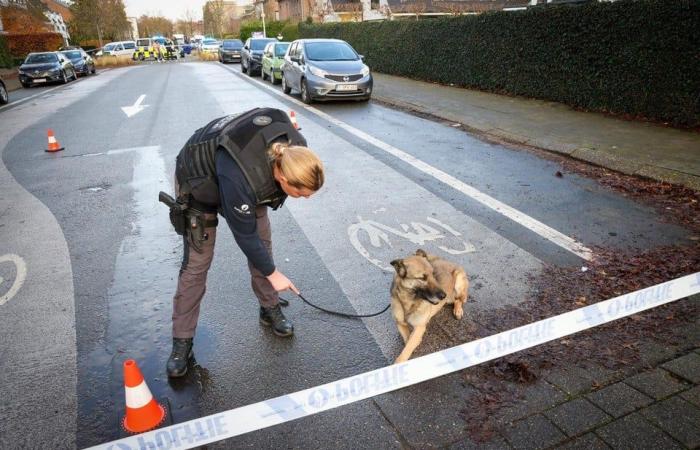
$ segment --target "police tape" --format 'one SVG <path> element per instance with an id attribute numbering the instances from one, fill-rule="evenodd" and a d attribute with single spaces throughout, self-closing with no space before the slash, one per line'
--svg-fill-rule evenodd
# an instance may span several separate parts
<path id="1" fill-rule="evenodd" d="M 404 363 L 389 366 L 275 398 L 92 447 L 92 449 L 117 450 L 172 450 L 189 449 L 315 414 L 422 382 L 535 346 L 699 293 L 700 289 L 700 272 L 689 275 L 500 333 L 410 360 Z"/>

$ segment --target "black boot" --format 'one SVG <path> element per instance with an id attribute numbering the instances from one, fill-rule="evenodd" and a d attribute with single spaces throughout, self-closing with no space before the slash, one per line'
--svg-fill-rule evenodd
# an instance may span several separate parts
<path id="1" fill-rule="evenodd" d="M 171 354 L 167 362 L 167 372 L 168 376 L 173 378 L 177 377 L 181 377 L 185 375 L 187 371 L 189 361 L 194 357 L 192 348 L 193 344 L 193 338 L 173 338 L 173 346 Z"/>
<path id="2" fill-rule="evenodd" d="M 284 337 L 293 336 L 294 328 L 292 324 L 283 314 L 279 305 L 279 304 L 269 308 L 260 307 L 260 323 L 266 326 L 271 326 L 274 333 L 279 336 Z"/>

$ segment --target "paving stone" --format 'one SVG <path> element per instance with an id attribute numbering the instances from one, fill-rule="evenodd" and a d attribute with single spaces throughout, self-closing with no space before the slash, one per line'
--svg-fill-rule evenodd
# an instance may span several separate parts
<path id="1" fill-rule="evenodd" d="M 546 380 L 570 396 L 576 396 L 591 391 L 593 386 L 597 384 L 606 384 L 611 381 L 619 378 L 619 374 L 615 371 L 599 367 L 570 367 L 566 368 L 561 368 L 554 370 L 545 376 Z"/>
<path id="2" fill-rule="evenodd" d="M 669 396 L 686 389 L 687 385 L 677 380 L 664 370 L 660 368 L 656 368 L 650 371 L 642 373 L 626 379 L 625 382 L 640 391 L 658 400 Z"/>
<path id="3" fill-rule="evenodd" d="M 501 422 L 509 423 L 517 420 L 548 409 L 566 400 L 566 395 L 559 389 L 544 380 L 538 380 L 535 384 L 523 386 L 521 390 L 519 399 L 515 404 L 504 409 L 501 415 Z"/>
<path id="4" fill-rule="evenodd" d="M 610 416 L 584 398 L 578 398 L 565 403 L 543 413 L 547 417 L 557 426 L 570 436 L 576 436 L 592 429 L 610 420 Z"/>
<path id="5" fill-rule="evenodd" d="M 696 353 L 690 353 L 668 362 L 662 365 L 663 368 L 681 377 L 694 383 L 700 383 L 700 356 Z"/>
<path id="6" fill-rule="evenodd" d="M 679 396 L 675 396 L 650 406 L 640 411 L 642 415 L 688 447 L 693 448 L 700 446 L 700 409 L 686 401 Z"/>
<path id="7" fill-rule="evenodd" d="M 502 432 L 507 441 L 516 449 L 541 449 L 553 446 L 565 440 L 566 436 L 553 424 L 546 418 L 540 414 L 538 414 L 514 423 Z"/>
<path id="8" fill-rule="evenodd" d="M 623 382 L 619 382 L 603 388 L 586 396 L 591 401 L 606 412 L 616 418 L 618 418 L 644 406 L 651 404 L 654 400 Z"/>
<path id="9" fill-rule="evenodd" d="M 686 400 L 698 407 L 700 407 L 700 386 L 696 386 L 688 391 L 685 391 L 679 394 Z"/>
<path id="10" fill-rule="evenodd" d="M 610 448 L 606 443 L 593 433 L 589 433 L 577 438 L 555 447 L 560 450 L 606 450 Z"/>
<path id="11" fill-rule="evenodd" d="M 638 413 L 633 413 L 604 426 L 595 431 L 596 434 L 615 450 L 640 450 L 651 449 L 655 450 L 662 449 L 667 450 L 682 449 L 683 447 L 661 430 L 647 421 Z"/>
<path id="12" fill-rule="evenodd" d="M 448 447 L 451 450 L 511 450 L 512 447 L 500 436 L 497 436 L 486 442 L 478 442 L 474 441 L 469 438 L 465 438 L 465 439 L 455 443 Z"/>

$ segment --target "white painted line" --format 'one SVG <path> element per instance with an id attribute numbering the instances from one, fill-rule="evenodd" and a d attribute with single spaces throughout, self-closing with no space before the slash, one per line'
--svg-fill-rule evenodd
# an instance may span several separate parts
<path id="1" fill-rule="evenodd" d="M 163 428 L 92 447 L 92 449 L 134 449 L 153 448 L 174 450 L 189 449 L 308 416 L 413 385 L 539 345 L 699 293 L 700 289 L 700 272 L 689 275 L 497 334 L 407 361 L 293 393 Z"/>
<path id="2" fill-rule="evenodd" d="M 64 87 L 64 85 L 60 85 L 50 89 L 44 90 L 34 95 L 15 101 L 13 101 L 4 106 L 0 107 L 0 110 L 21 104 L 37 97 L 48 93 L 58 89 Z"/>
<path id="3" fill-rule="evenodd" d="M 0 296 L 0 307 L 13 298 L 21 288 L 26 278 L 27 272 L 27 268 L 26 263 L 23 258 L 15 254 L 7 254 L 0 257 L 0 263 L 7 262 L 12 262 L 15 266 L 16 271 L 15 280 L 9 290 L 4 295 Z M 1 286 L 4 280 L 0 276 L 0 284 Z"/>
<path id="4" fill-rule="evenodd" d="M 131 106 L 127 106 L 121 108 L 128 118 L 130 118 L 145 109 L 148 105 L 141 105 L 146 96 L 147 95 L 143 94 L 138 97 L 135 103 Z"/>
<path id="5" fill-rule="evenodd" d="M 271 86 L 259 81 L 244 76 L 235 70 L 226 68 L 240 77 L 257 84 L 278 96 L 294 103 L 314 114 L 330 122 L 355 136 L 396 157 L 425 173 L 429 175 L 487 207 L 501 214 L 542 237 L 572 253 L 586 260 L 591 260 L 594 252 L 578 241 L 560 232 L 516 209 L 484 193 L 439 169 L 432 166 L 399 149 L 376 138 L 290 96 L 284 94 Z"/>

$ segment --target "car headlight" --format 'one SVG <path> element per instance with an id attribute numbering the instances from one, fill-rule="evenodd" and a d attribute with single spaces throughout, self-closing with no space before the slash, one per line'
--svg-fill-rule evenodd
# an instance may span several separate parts
<path id="1" fill-rule="evenodd" d="M 23 75 L 27 74 L 26 73 L 24 70 L 20 69 L 18 70 L 18 74 Z"/>
<path id="2" fill-rule="evenodd" d="M 327 72 L 323 70 L 313 66 L 309 66 L 309 69 L 312 74 L 319 77 L 325 77 L 327 74 Z"/>
<path id="3" fill-rule="evenodd" d="M 368 66 L 367 65 L 363 65 L 361 72 L 363 76 L 368 76 L 370 74 L 370 70 Z"/>

